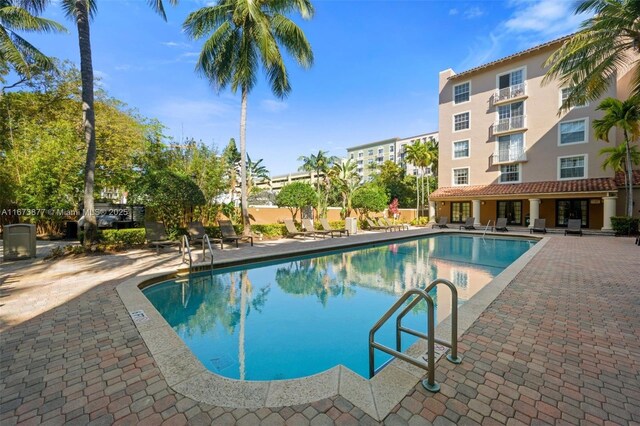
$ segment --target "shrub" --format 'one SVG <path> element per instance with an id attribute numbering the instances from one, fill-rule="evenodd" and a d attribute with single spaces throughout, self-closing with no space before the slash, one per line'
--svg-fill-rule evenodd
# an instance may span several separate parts
<path id="1" fill-rule="evenodd" d="M 617 217 L 611 217 L 612 226 L 617 235 L 626 235 L 637 234 L 640 222 L 640 219 L 623 216 L 619 216 Z"/>
<path id="2" fill-rule="evenodd" d="M 424 217 L 415 218 L 409 223 L 414 226 L 425 226 L 429 223 L 429 219 L 430 218 L 422 216 Z"/>
<path id="3" fill-rule="evenodd" d="M 276 196 L 276 203 L 278 207 L 285 207 L 289 209 L 292 215 L 292 219 L 294 220 L 299 210 L 308 206 L 313 206 L 317 200 L 317 196 L 315 191 L 312 186 L 307 183 L 299 182 L 295 182 L 284 186 Z"/>
<path id="4" fill-rule="evenodd" d="M 387 206 L 387 196 L 384 190 L 376 186 L 371 185 L 369 186 L 364 186 L 359 188 L 354 192 L 352 200 L 352 206 L 359 211 L 360 216 L 367 216 L 371 212 L 382 212 Z"/>
<path id="5" fill-rule="evenodd" d="M 103 230 L 98 232 L 98 241 L 107 245 L 125 246 L 140 245 L 145 243 L 145 228 L 130 228 L 132 229 L 108 230 Z"/>
<path id="6" fill-rule="evenodd" d="M 262 234 L 263 238 L 268 238 L 266 239 L 275 238 L 279 238 L 287 236 L 286 226 L 282 224 L 254 224 L 251 226 L 252 232 Z"/>

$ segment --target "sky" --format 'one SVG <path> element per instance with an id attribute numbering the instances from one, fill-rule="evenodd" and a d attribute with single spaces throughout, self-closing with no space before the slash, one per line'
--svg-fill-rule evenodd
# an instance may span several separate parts
<path id="1" fill-rule="evenodd" d="M 573 15 L 574 0 L 440 1 L 420 0 L 314 0 L 315 16 L 308 21 L 292 16 L 306 34 L 314 53 L 314 65 L 306 71 L 286 57 L 292 90 L 288 97 L 279 100 L 272 94 L 263 73 L 248 99 L 247 124 L 247 150 L 253 161 L 261 159 L 273 176 L 296 172 L 302 163 L 297 158 L 322 151 L 345 158 L 347 147 L 395 137 L 407 137 L 438 130 L 438 73 L 448 68 L 460 72 L 573 32 L 586 17 Z M 125 102 L 145 117 L 159 119 L 166 127 L 165 133 L 178 141 L 191 137 L 221 152 L 232 137 L 239 144 L 240 94 L 226 90 L 218 92 L 194 70 L 204 40 L 189 40 L 182 30 L 182 24 L 188 14 L 209 3 L 204 0 L 183 0 L 174 8 L 165 0 L 168 21 L 163 21 L 148 5 L 146 0 L 97 0 L 98 12 L 91 24 L 91 36 L 94 73 L 110 95 Z M 45 11 L 45 16 L 64 24 L 69 32 L 65 34 L 25 34 L 26 38 L 47 55 L 80 63 L 75 25 L 64 16 L 57 0 Z"/>

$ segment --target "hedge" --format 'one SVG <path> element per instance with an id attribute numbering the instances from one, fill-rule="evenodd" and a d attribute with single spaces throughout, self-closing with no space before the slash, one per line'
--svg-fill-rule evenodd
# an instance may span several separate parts
<path id="1" fill-rule="evenodd" d="M 121 229 L 117 230 L 113 229 L 107 230 L 102 230 L 98 232 L 98 238 L 99 242 L 109 245 L 122 245 L 127 246 L 145 244 L 145 228 L 131 228 L 129 229 Z"/>
<path id="2" fill-rule="evenodd" d="M 640 222 L 640 219 L 623 216 L 616 217 L 611 217 L 612 227 L 615 231 L 617 235 L 628 235 L 637 234 Z"/>

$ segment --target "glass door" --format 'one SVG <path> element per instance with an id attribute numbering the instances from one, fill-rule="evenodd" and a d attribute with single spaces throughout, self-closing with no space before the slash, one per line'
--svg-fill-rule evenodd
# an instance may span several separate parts
<path id="1" fill-rule="evenodd" d="M 561 227 L 566 226 L 569 219 L 581 219 L 582 227 L 588 228 L 588 200 L 573 199 L 571 200 L 558 200 L 556 204 L 556 225 Z"/>
<path id="2" fill-rule="evenodd" d="M 522 225 L 522 201 L 497 201 L 497 218 L 507 218 L 507 225 Z"/>

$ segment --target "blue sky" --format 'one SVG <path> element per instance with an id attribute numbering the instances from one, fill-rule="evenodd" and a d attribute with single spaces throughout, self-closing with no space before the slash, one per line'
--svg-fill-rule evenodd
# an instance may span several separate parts
<path id="1" fill-rule="evenodd" d="M 438 130 L 438 73 L 449 67 L 459 72 L 574 31 L 585 17 L 573 16 L 573 0 L 444 1 L 362 0 L 315 0 L 315 17 L 309 21 L 296 20 L 304 30 L 313 48 L 316 61 L 311 69 L 304 70 L 287 61 L 293 90 L 285 100 L 275 99 L 263 77 L 250 94 L 248 104 L 247 148 L 253 160 L 261 158 L 273 175 L 296 171 L 300 164 L 297 157 L 325 150 L 331 155 L 346 156 L 346 147 L 398 136 L 405 137 Z M 206 4 L 203 0 L 181 0 L 178 7 L 167 6 L 168 22 L 164 22 L 143 0 L 98 0 L 98 13 L 92 24 L 93 68 L 110 94 L 137 109 L 144 116 L 158 119 L 168 127 L 166 133 L 177 139 L 191 136 L 221 151 L 232 136 L 239 142 L 240 95 L 226 91 L 218 93 L 193 71 L 202 42 L 188 40 L 181 30 L 182 22 L 189 13 Z M 27 35 L 28 39 L 49 55 L 79 63 L 77 36 L 73 23 L 65 19 L 55 1 L 45 14 L 67 26 L 69 33 L 58 35 Z"/>

